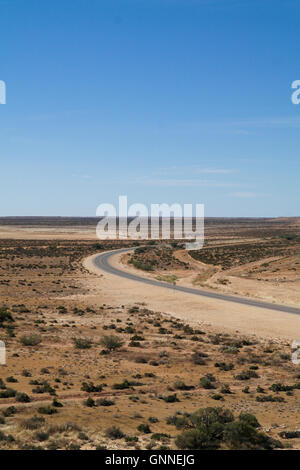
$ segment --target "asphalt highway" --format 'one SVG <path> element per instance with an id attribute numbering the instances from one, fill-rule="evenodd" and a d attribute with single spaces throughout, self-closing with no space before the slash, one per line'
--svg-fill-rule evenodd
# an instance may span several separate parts
<path id="1" fill-rule="evenodd" d="M 137 282 L 141 282 L 150 285 L 167 289 L 170 289 L 182 292 L 219 300 L 226 302 L 231 302 L 252 307 L 261 308 L 278 311 L 300 315 L 300 308 L 293 307 L 271 303 L 235 296 L 212 292 L 201 289 L 192 288 L 170 284 L 165 282 L 147 278 L 116 268 L 110 264 L 110 258 L 114 255 L 131 251 L 127 248 L 123 249 L 108 252 L 104 252 L 96 256 L 93 261 L 95 266 L 108 273 Z"/>

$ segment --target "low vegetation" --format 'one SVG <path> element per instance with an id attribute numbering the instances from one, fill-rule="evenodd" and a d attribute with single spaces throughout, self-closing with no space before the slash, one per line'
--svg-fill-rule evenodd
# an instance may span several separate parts
<path id="1" fill-rule="evenodd" d="M 289 342 L 220 331 L 212 325 L 188 323 L 162 311 L 151 311 L 148 304 L 131 302 L 124 305 L 116 300 L 108 304 L 107 293 L 94 296 L 93 283 L 101 281 L 85 271 L 81 262 L 82 258 L 102 250 L 120 247 L 125 242 L 54 240 L 0 240 L 0 297 L 6 301 L 0 307 L 0 338 L 5 341 L 9 360 L 0 375 L 0 445 L 2 449 L 46 450 L 107 449 L 259 449 L 300 448 L 300 437 L 296 422 L 300 393 L 300 375 L 292 362 Z M 132 257 L 138 262 L 154 261 L 153 270 L 160 269 L 161 281 L 176 282 L 175 277 L 169 277 L 168 269 L 186 270 L 185 264 L 176 257 L 176 250 L 183 246 L 170 244 L 137 248 Z M 290 240 L 266 230 L 271 242 L 277 244 L 279 249 L 294 250 L 298 242 L 294 237 Z M 244 256 L 243 252 L 233 250 L 231 256 Z M 224 256 L 216 251 L 215 262 Z M 235 257 L 228 264 L 239 263 Z"/>

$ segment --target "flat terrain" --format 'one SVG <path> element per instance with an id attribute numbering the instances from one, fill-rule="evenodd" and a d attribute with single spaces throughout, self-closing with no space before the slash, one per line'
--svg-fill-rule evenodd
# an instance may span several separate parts
<path id="1" fill-rule="evenodd" d="M 299 331 L 299 316 L 234 304 L 140 284 L 92 269 L 92 257 L 100 252 L 130 246 L 130 242 L 112 241 L 100 242 L 92 238 L 92 225 L 73 225 L 75 232 L 69 233 L 69 225 L 55 227 L 50 225 L 4 225 L 0 243 L 0 335 L 7 345 L 7 366 L 0 366 L 0 447 L 17 449 L 176 448 L 175 438 L 189 427 L 189 414 L 201 408 L 220 407 L 231 410 L 236 418 L 242 413 L 253 413 L 261 424 L 260 431 L 284 447 L 300 449 L 299 428 L 300 369 L 291 362 L 291 342 Z M 298 279 L 297 270 L 299 219 L 223 221 L 215 219 L 208 223 L 206 249 L 244 244 L 280 244 L 283 252 L 272 254 L 276 267 L 270 260 L 270 252 L 261 251 L 266 258 L 246 260 L 233 247 L 229 265 L 222 266 L 222 254 L 212 250 L 213 263 L 193 258 L 184 251 L 180 245 L 158 244 L 157 265 L 149 272 L 116 255 L 114 261 L 118 267 L 144 276 L 163 277 L 162 281 L 180 283 L 212 290 L 214 274 L 222 276 L 242 279 L 252 263 L 267 263 L 262 274 L 253 268 L 246 280 L 269 284 L 274 282 L 272 270 L 277 268 L 278 286 L 284 294 Z M 219 444 L 221 448 L 239 448 L 238 444 L 226 439 Z M 288 305 L 300 306 L 297 297 L 286 296 L 283 301 Z M 219 283 L 217 292 L 231 292 L 230 285 Z M 198 279 L 202 268 L 210 273 L 205 281 Z M 116 349 L 109 352 L 107 338 L 111 336 Z M 143 253 L 136 253 L 138 261 L 145 261 Z M 84 230 L 90 231 L 91 237 L 83 238 Z M 263 282 L 256 279 L 263 275 Z M 286 235 L 294 234 L 290 240 Z"/>
<path id="2" fill-rule="evenodd" d="M 122 262 L 147 274 L 151 278 L 173 282 L 179 285 L 191 287 L 204 287 L 222 293 L 233 294 L 296 307 L 300 305 L 300 234 L 294 229 L 298 227 L 296 222 L 292 232 L 288 231 L 292 228 L 287 226 L 286 231 L 274 227 L 273 233 L 267 223 L 267 228 L 263 228 L 255 234 L 254 230 L 243 231 L 244 227 L 236 229 L 238 233 L 240 229 L 243 236 L 235 237 L 229 236 L 222 238 L 207 234 L 204 249 L 197 251 L 187 251 L 180 249 L 180 246 L 150 247 L 136 250 L 134 254 L 125 256 Z M 216 232 L 222 231 L 218 226 Z M 209 234 L 209 225 L 207 230 Z"/>

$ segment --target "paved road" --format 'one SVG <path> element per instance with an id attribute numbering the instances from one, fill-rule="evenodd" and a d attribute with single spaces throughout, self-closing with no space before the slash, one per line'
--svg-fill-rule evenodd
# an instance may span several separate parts
<path id="1" fill-rule="evenodd" d="M 151 285 L 179 291 L 191 294 L 199 295 L 204 297 L 251 306 L 253 307 L 262 308 L 278 311 L 300 315 L 300 308 L 297 308 L 260 301 L 234 296 L 211 292 L 204 290 L 169 284 L 167 283 L 139 276 L 119 269 L 111 265 L 109 261 L 111 256 L 121 253 L 131 251 L 127 248 L 123 249 L 106 252 L 100 254 L 94 258 L 94 265 L 104 271 L 117 276 Z"/>

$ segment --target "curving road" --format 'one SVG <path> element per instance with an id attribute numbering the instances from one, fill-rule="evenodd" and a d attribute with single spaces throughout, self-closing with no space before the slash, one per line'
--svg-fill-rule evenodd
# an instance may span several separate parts
<path id="1" fill-rule="evenodd" d="M 109 261 L 111 257 L 117 254 L 128 252 L 133 250 L 134 248 L 130 250 L 127 248 L 102 253 L 96 256 L 93 260 L 94 265 L 104 271 L 110 274 L 151 285 L 179 291 L 187 293 L 224 301 L 237 303 L 254 307 L 267 309 L 300 315 L 300 308 L 291 307 L 283 305 L 274 304 L 266 302 L 243 298 L 229 295 L 206 291 L 206 290 L 192 288 L 174 285 L 159 281 L 139 276 L 117 268 L 111 265 Z"/>

